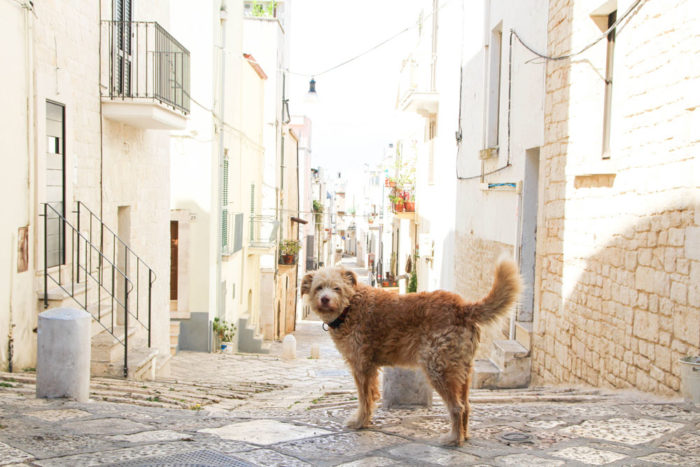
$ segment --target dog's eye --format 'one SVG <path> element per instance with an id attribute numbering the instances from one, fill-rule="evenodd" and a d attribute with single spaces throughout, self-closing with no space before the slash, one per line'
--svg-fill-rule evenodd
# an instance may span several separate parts
<path id="1" fill-rule="evenodd" d="M 318 286 L 316 289 L 317 292 L 321 290 L 323 288 L 322 286 Z"/>
<path id="2" fill-rule="evenodd" d="M 341 288 L 337 287 L 334 289 L 336 292 L 340 292 L 341 290 Z"/>

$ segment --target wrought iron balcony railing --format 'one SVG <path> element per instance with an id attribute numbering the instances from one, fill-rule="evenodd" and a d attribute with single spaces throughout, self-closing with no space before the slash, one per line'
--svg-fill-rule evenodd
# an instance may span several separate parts
<path id="1" fill-rule="evenodd" d="M 277 238 L 277 234 L 279 223 L 274 216 L 250 216 L 250 230 L 249 234 L 250 242 L 250 247 L 257 248 L 270 248 L 275 246 Z"/>
<path id="2" fill-rule="evenodd" d="M 101 64 L 103 77 L 102 82 L 104 96 L 114 100 L 132 100 L 155 101 L 187 114 L 190 110 L 190 53 L 162 27 L 157 22 L 129 21 L 102 21 L 102 56 L 108 58 L 108 63 Z"/>

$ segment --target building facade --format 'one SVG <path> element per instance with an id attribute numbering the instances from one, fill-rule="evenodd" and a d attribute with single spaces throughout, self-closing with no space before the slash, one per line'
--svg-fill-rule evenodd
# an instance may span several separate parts
<path id="1" fill-rule="evenodd" d="M 546 69 L 545 126 L 540 173 L 546 187 L 539 202 L 537 270 L 533 343 L 533 376 L 536 383 L 569 383 L 618 388 L 630 387 L 649 392 L 674 395 L 679 388 L 679 358 L 700 352 L 700 202 L 698 162 L 697 105 L 698 68 L 684 58 L 699 52 L 697 33 L 699 17 L 694 2 L 681 0 L 670 2 L 637 2 L 621 0 L 601 3 L 552 1 L 549 6 L 547 54 L 555 56 L 575 53 L 602 35 L 602 40 L 570 60 L 548 60 Z"/>
<path id="2" fill-rule="evenodd" d="M 22 200 L 11 208 L 10 222 L 3 223 L 5 242 L 2 249 L 8 264 L 15 264 L 2 287 L 2 361 L 11 369 L 35 366 L 37 314 L 45 309 L 60 306 L 87 309 L 93 316 L 92 370 L 96 374 L 124 375 L 127 367 L 131 376 L 153 376 L 154 372 L 167 373 L 169 350 L 168 284 L 169 280 L 169 216 L 168 211 L 169 175 L 168 130 L 184 127 L 189 113 L 189 52 L 169 33 L 168 2 L 90 2 L 76 1 L 60 3 L 4 2 L 2 6 L 3 39 L 15 44 L 9 58 L 20 72 L 7 76 L 8 125 L 8 146 L 14 152 L 8 180 L 21 181 L 21 185 L 3 184 L 6 198 Z M 168 54 L 154 54 L 146 38 L 163 40 Z M 114 357 L 114 347 L 126 348 L 129 341 L 129 363 Z M 158 80 L 154 70 L 172 70 L 168 81 Z"/>

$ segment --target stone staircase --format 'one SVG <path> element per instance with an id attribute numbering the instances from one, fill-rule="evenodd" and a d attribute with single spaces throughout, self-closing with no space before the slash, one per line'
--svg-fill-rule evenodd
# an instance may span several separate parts
<path id="1" fill-rule="evenodd" d="M 482 389 L 501 389 L 524 388 L 529 385 L 531 368 L 530 347 L 531 323 L 518 323 L 516 325 L 516 339 L 510 340 L 494 340 L 490 358 L 475 361 L 472 383 L 472 387 Z"/>
<path id="2" fill-rule="evenodd" d="M 248 326 L 248 317 L 242 317 L 239 319 L 238 330 L 238 351 L 244 353 L 248 353 L 269 354 L 271 345 L 268 343 L 264 342 L 263 337 L 255 332 L 254 328 Z"/>
<path id="3" fill-rule="evenodd" d="M 112 329 L 112 319 L 116 324 L 117 318 L 112 315 L 116 308 L 116 304 L 112 306 L 111 297 L 106 294 L 102 295 L 99 304 L 96 299 L 96 287 L 94 283 L 87 285 L 83 282 L 78 284 L 68 284 L 63 286 L 66 290 L 57 286 L 48 290 L 48 309 L 61 307 L 79 309 L 85 309 L 85 294 L 87 289 L 88 297 L 88 303 L 87 310 L 93 317 L 91 324 L 91 375 L 124 378 L 124 347 L 119 341 L 123 341 L 125 333 L 124 326 L 115 325 Z M 127 358 L 129 371 L 128 378 L 135 380 L 154 380 L 156 375 L 167 363 L 163 356 L 159 357 L 157 349 L 148 347 L 146 331 L 138 325 L 129 327 L 127 331 L 129 350 Z M 42 291 L 39 295 L 39 312 L 44 311 L 44 294 Z M 113 331 L 113 336 L 105 327 Z M 72 292 L 73 296 L 68 291 Z"/>

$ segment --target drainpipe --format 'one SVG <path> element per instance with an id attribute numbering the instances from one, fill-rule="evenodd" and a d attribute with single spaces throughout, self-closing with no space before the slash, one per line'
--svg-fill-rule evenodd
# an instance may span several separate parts
<path id="1" fill-rule="evenodd" d="M 29 241 L 31 242 L 32 237 L 37 238 L 37 227 L 39 223 L 33 223 L 37 218 L 36 214 L 37 188 L 34 182 L 36 178 L 35 127 L 35 88 L 34 73 L 33 21 L 34 8 L 32 2 L 26 1 L 22 6 L 24 10 L 25 36 L 25 45 L 26 101 L 26 124 L 27 134 L 26 138 L 28 163 L 27 176 L 27 203 L 28 215 L 27 224 L 36 226 L 30 229 Z M 16 259 L 10 263 L 10 282 L 8 351 L 8 371 L 13 373 L 14 347 L 14 330 L 15 326 L 13 316 L 13 279 L 17 269 L 11 267 L 16 263 Z M 17 241 L 12 242 L 12 251 L 16 253 L 18 237 Z"/>
<path id="2" fill-rule="evenodd" d="M 488 129 L 487 124 L 488 94 L 489 60 L 490 19 L 491 0 L 487 0 L 484 4 L 485 11 L 484 14 L 484 36 L 483 83 L 483 98 L 484 98 L 482 110 L 482 143 L 481 148 L 484 149 L 487 147 L 487 133 Z M 484 183 L 484 170 L 485 164 L 484 160 L 481 160 L 481 173 L 480 182 Z"/>
<path id="3" fill-rule="evenodd" d="M 432 28 L 432 45 L 431 68 L 431 81 L 430 85 L 433 92 L 436 90 L 436 79 L 437 57 L 437 43 L 438 35 L 437 37 L 438 19 L 438 0 L 433 0 Z"/>
<path id="4" fill-rule="evenodd" d="M 219 131 L 218 183 L 217 196 L 217 211 L 215 214 L 217 218 L 217 228 L 216 265 L 215 281 L 214 288 L 216 292 L 215 302 L 216 304 L 216 315 L 222 319 L 223 307 L 223 303 L 221 290 L 222 260 L 223 249 L 222 245 L 223 237 L 222 239 L 223 224 L 222 220 L 223 186 L 224 176 L 223 172 L 224 164 L 224 128 L 225 94 L 226 26 L 227 14 L 226 1 L 222 0 L 219 13 L 220 14 L 221 36 L 221 66 L 220 89 L 220 106 L 218 119 Z M 208 333 L 210 340 L 212 336 L 211 332 Z M 208 346 L 211 350 L 211 341 Z"/>

